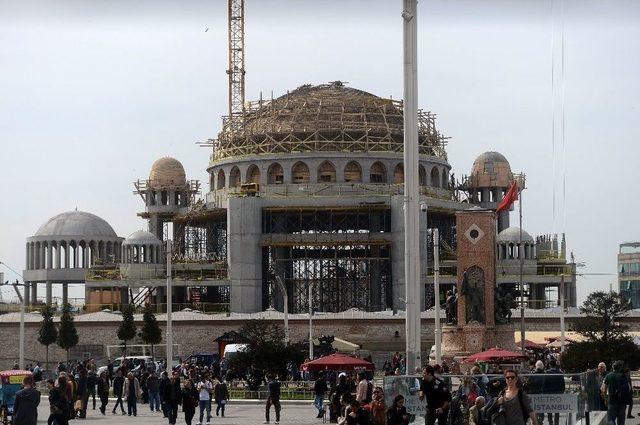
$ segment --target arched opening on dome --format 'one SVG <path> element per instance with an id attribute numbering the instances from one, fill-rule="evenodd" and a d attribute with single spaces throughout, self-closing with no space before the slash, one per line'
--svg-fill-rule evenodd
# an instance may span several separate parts
<path id="1" fill-rule="evenodd" d="M 422 186 L 427 186 L 427 178 L 426 171 L 423 165 L 419 165 L 419 185 Z"/>
<path id="2" fill-rule="evenodd" d="M 282 184 L 284 181 L 284 174 L 282 166 L 278 163 L 274 163 L 269 166 L 267 173 L 268 180 L 267 183 L 270 184 Z"/>
<path id="3" fill-rule="evenodd" d="M 252 183 L 259 184 L 260 182 L 260 171 L 258 167 L 254 164 L 251 164 L 247 170 L 246 177 L 246 182 L 248 183 Z"/>
<path id="4" fill-rule="evenodd" d="M 355 161 L 351 161 L 346 164 L 344 171 L 344 176 L 345 182 L 362 182 L 362 169 L 359 163 Z"/>
<path id="5" fill-rule="evenodd" d="M 165 206 L 168 205 L 168 191 L 164 190 L 162 190 L 161 193 L 161 205 Z"/>
<path id="6" fill-rule="evenodd" d="M 219 189 L 224 189 L 226 184 L 225 174 L 223 169 L 220 169 L 217 174 L 217 182 L 216 189 L 221 190 Z"/>
<path id="7" fill-rule="evenodd" d="M 336 181 L 336 170 L 334 165 L 329 161 L 323 161 L 318 168 L 318 173 L 317 178 L 318 182 L 327 183 L 331 183 Z"/>
<path id="8" fill-rule="evenodd" d="M 310 174 L 308 166 L 303 162 L 299 161 L 293 165 L 292 170 L 292 182 L 295 184 L 302 184 L 310 182 Z"/>
<path id="9" fill-rule="evenodd" d="M 440 174 L 438 168 L 434 166 L 431 171 L 431 186 L 434 187 L 440 187 Z"/>
<path id="10" fill-rule="evenodd" d="M 240 186 L 241 184 L 241 180 L 240 171 L 238 167 L 234 166 L 231 170 L 229 174 L 229 187 L 231 188 L 235 188 Z"/>
<path id="11" fill-rule="evenodd" d="M 443 169 L 442 174 L 442 183 L 441 187 L 446 189 L 448 186 L 448 174 L 446 170 L 447 169 Z"/>
<path id="12" fill-rule="evenodd" d="M 404 169 L 403 164 L 398 163 L 400 164 L 397 164 L 394 170 L 394 178 L 393 183 L 396 184 L 403 184 L 404 182 Z"/>
<path id="13" fill-rule="evenodd" d="M 370 183 L 387 183 L 386 173 L 386 169 L 385 165 L 381 162 L 377 161 L 378 162 L 373 163 L 370 169 Z"/>

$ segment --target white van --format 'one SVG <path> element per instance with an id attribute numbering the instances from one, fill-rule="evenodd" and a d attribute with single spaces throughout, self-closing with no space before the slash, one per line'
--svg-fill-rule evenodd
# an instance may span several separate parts
<path id="1" fill-rule="evenodd" d="M 231 358 L 237 353 L 242 351 L 246 349 L 248 346 L 247 344 L 229 344 L 225 346 L 223 354 L 225 361 L 227 361 Z"/>
<path id="2" fill-rule="evenodd" d="M 153 360 L 151 356 L 128 356 L 125 358 L 131 362 L 139 363 L 139 360 L 143 360 L 145 365 L 153 364 Z M 114 372 L 121 366 L 123 361 L 124 357 L 119 357 L 113 360 L 113 368 Z M 103 372 L 107 372 L 107 364 L 97 369 L 98 376 Z"/>

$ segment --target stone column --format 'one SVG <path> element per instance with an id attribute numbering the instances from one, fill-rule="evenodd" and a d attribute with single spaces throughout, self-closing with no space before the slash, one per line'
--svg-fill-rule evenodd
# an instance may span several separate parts
<path id="1" fill-rule="evenodd" d="M 74 249 L 73 250 L 73 262 L 74 268 L 80 268 L 79 259 L 79 252 L 78 254 L 79 248 L 78 250 L 79 246 L 77 241 Z"/>
<path id="2" fill-rule="evenodd" d="M 31 284 L 27 282 L 24 282 L 23 293 L 24 303 L 27 305 L 29 305 L 31 300 L 30 292 Z"/>
<path id="3" fill-rule="evenodd" d="M 52 244 L 50 241 L 47 246 L 47 256 L 48 260 L 46 266 L 47 269 L 52 269 L 53 267 L 53 249 Z"/>
<path id="4" fill-rule="evenodd" d="M 84 268 L 88 268 L 89 262 L 89 248 L 88 243 L 85 243 L 85 246 L 83 250 L 83 266 Z"/>
<path id="5" fill-rule="evenodd" d="M 69 302 L 68 299 L 68 285 L 67 283 L 63 283 L 62 286 L 62 302 L 63 308 Z"/>
<path id="6" fill-rule="evenodd" d="M 61 246 L 60 242 L 56 242 L 56 268 L 59 269 L 61 268 Z"/>
<path id="7" fill-rule="evenodd" d="M 46 304 L 47 306 L 51 306 L 52 302 L 52 283 L 51 281 L 47 281 L 46 284 Z"/>
<path id="8" fill-rule="evenodd" d="M 35 282 L 31 284 L 31 305 L 33 305 L 37 304 L 37 282 Z"/>
<path id="9" fill-rule="evenodd" d="M 65 267 L 66 269 L 70 268 L 70 246 L 69 241 L 65 241 L 65 247 L 64 245 L 65 253 Z"/>

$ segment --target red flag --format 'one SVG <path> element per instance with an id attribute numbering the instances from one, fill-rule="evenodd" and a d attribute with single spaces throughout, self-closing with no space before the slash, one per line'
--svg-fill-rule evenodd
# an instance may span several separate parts
<path id="1" fill-rule="evenodd" d="M 498 206 L 496 212 L 500 212 L 504 210 L 509 210 L 515 201 L 518 200 L 519 194 L 518 181 L 514 180 L 511 185 L 509 189 L 505 195 L 503 199 Z"/>

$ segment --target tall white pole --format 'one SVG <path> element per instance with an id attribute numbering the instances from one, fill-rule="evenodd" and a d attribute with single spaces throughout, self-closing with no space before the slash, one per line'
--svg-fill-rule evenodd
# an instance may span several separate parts
<path id="1" fill-rule="evenodd" d="M 433 232 L 434 242 L 434 280 L 435 302 L 435 350 L 436 364 L 442 364 L 441 359 L 441 338 L 442 333 L 441 320 L 440 299 L 439 272 L 439 229 L 435 228 Z"/>
<path id="2" fill-rule="evenodd" d="M 525 337 L 524 296 L 524 284 L 523 280 L 524 258 L 524 249 L 522 241 L 522 194 L 524 186 L 524 180 L 523 178 L 518 182 L 519 186 L 519 245 L 518 250 L 519 260 L 519 277 L 520 299 L 520 323 L 521 345 L 521 350 L 524 355 L 525 353 Z"/>
<path id="3" fill-rule="evenodd" d="M 313 326 L 312 322 L 313 314 L 313 301 L 312 297 L 313 293 L 313 286 L 312 282 L 308 280 L 308 284 L 309 316 L 309 360 L 313 360 Z"/>
<path id="4" fill-rule="evenodd" d="M 172 327 L 172 241 L 167 238 L 166 245 L 166 276 L 167 274 L 166 288 L 167 296 L 166 294 L 167 309 L 166 318 L 167 316 L 166 333 L 166 342 L 167 372 L 171 374 L 173 363 L 173 350 Z"/>
<path id="5" fill-rule="evenodd" d="M 404 100 L 403 105 L 404 127 L 404 221 L 405 241 L 404 245 L 405 267 L 406 333 L 406 369 L 408 373 L 413 373 L 415 367 L 421 364 L 420 327 L 420 309 L 421 305 L 420 292 L 419 255 L 419 202 L 418 179 L 418 137 L 417 112 L 417 0 L 403 0 L 403 9 L 402 13 L 403 23 L 404 71 Z"/>
<path id="6" fill-rule="evenodd" d="M 276 281 L 281 292 L 283 297 L 284 311 L 284 323 L 285 341 L 285 345 L 288 345 L 290 341 L 290 335 L 288 317 L 288 294 L 285 286 L 280 276 L 276 276 Z"/>
<path id="7" fill-rule="evenodd" d="M 13 284 L 14 289 L 20 302 L 20 314 L 19 337 L 19 361 L 18 363 L 21 370 L 25 370 L 24 351 L 25 327 L 25 311 L 26 295 L 21 294 L 18 288 L 18 281 L 16 280 L 15 284 Z M 23 282 L 23 288 L 26 288 L 27 284 Z"/>
<path id="8" fill-rule="evenodd" d="M 564 269 L 561 275 L 560 288 L 559 287 L 560 293 L 560 335 L 561 349 L 561 353 L 563 353 L 565 349 L 565 313 L 564 308 L 565 304 L 564 287 L 564 282 L 565 280 Z"/>

